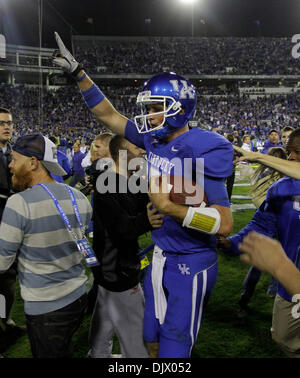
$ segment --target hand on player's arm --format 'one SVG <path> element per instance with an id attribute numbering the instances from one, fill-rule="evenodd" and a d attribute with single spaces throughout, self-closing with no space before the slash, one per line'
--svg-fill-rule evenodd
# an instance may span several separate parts
<path id="1" fill-rule="evenodd" d="M 266 154 L 263 154 L 259 152 L 254 152 L 246 151 L 239 147 L 233 146 L 236 151 L 242 155 L 239 159 L 239 161 L 247 160 L 248 161 L 253 161 L 257 162 L 274 169 L 283 174 L 296 179 L 300 181 L 300 163 L 295 161 L 290 161 Z"/>
<path id="2" fill-rule="evenodd" d="M 241 161 L 247 160 L 250 161 L 257 161 L 258 158 L 259 160 L 260 155 L 262 155 L 261 153 L 257 152 L 249 151 L 245 150 L 240 147 L 233 145 L 234 150 L 241 154 L 241 155 L 238 160 Z"/>
<path id="3" fill-rule="evenodd" d="M 69 74 L 73 76 L 76 80 L 83 77 L 83 79 L 77 82 L 78 86 L 81 91 L 86 91 L 92 88 L 94 84 L 91 78 L 87 75 L 83 69 L 82 65 L 76 61 L 76 60 L 65 46 L 59 35 L 55 31 L 55 37 L 59 50 L 55 54 L 53 58 L 53 64 L 59 67 Z M 128 119 L 119 113 L 107 99 L 108 98 L 104 98 L 103 100 L 92 107 L 89 108 L 94 114 L 99 121 L 100 121 L 114 133 L 120 135 L 125 136 L 125 129 Z"/>
<path id="4" fill-rule="evenodd" d="M 254 266 L 263 271 L 267 271 L 283 285 L 291 295 L 300 293 L 300 272 L 287 256 L 279 242 L 268 237 L 255 232 L 250 232 L 237 247 L 244 253 L 240 257 L 241 261 L 245 262 Z"/>
<path id="5" fill-rule="evenodd" d="M 229 250 L 231 247 L 231 243 L 229 239 L 225 236 L 217 234 L 217 248 L 221 249 L 222 250 Z"/>
<path id="6" fill-rule="evenodd" d="M 163 222 L 164 215 L 160 213 L 159 213 L 158 209 L 154 206 L 153 206 L 152 202 L 149 202 L 147 205 L 147 213 L 149 221 L 149 222 L 153 228 L 158 228 L 162 226 Z"/>

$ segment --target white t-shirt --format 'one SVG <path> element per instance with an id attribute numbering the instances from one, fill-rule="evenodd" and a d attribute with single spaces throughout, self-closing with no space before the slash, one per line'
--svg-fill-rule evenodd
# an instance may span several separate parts
<path id="1" fill-rule="evenodd" d="M 241 148 L 247 151 L 251 151 L 251 144 L 249 144 L 243 143 L 242 147 Z"/>

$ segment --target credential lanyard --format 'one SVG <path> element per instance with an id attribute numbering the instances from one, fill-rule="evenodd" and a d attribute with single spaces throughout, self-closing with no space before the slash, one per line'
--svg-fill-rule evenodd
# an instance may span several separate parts
<path id="1" fill-rule="evenodd" d="M 76 240 L 78 240 L 78 238 L 75 233 L 74 233 L 68 218 L 65 213 L 63 209 L 56 198 L 54 196 L 47 186 L 41 183 L 37 184 L 40 185 L 49 195 L 53 201 L 67 228 Z M 71 189 L 66 185 L 65 186 L 69 193 L 72 201 L 72 205 L 75 212 L 76 217 L 80 227 L 81 232 L 82 230 L 82 235 L 84 238 L 84 228 L 77 204 L 75 197 Z"/>

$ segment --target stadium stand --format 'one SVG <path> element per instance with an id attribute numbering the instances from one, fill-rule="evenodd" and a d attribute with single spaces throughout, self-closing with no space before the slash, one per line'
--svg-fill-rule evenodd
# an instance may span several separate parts
<path id="1" fill-rule="evenodd" d="M 280 129 L 286 126 L 298 127 L 298 118 L 299 101 L 297 93 L 300 88 L 299 63 L 291 56 L 292 42 L 287 38 L 254 38 L 220 37 L 216 38 L 198 37 L 103 37 L 73 36 L 73 45 L 76 57 L 81 61 L 96 82 L 101 79 L 101 88 L 118 110 L 131 119 L 137 112 L 135 102 L 136 96 L 144 80 L 154 73 L 171 70 L 183 75 L 188 75 L 198 91 L 198 104 L 194 124 L 207 129 L 217 129 L 219 133 L 228 133 L 237 130 L 242 134 L 247 132 L 258 138 L 264 138 L 270 128 Z M 15 136 L 25 132 L 36 131 L 46 132 L 51 128 L 56 134 L 72 140 L 83 135 L 88 143 L 99 130 L 99 126 L 82 101 L 81 97 L 75 87 L 61 88 L 69 83 L 68 79 L 59 74 L 56 68 L 51 67 L 50 60 L 52 49 L 8 45 L 6 59 L 0 59 L 0 101 L 3 106 L 14 104 L 12 109 L 16 122 Z M 59 101 L 60 95 L 63 94 L 64 102 Z M 76 114 L 72 111 L 76 102 Z"/>

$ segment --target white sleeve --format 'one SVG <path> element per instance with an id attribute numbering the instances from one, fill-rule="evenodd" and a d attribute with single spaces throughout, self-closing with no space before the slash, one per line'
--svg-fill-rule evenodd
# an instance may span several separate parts
<path id="1" fill-rule="evenodd" d="M 91 165 L 91 157 L 90 150 L 82 161 L 81 164 L 82 168 L 86 168 Z"/>

